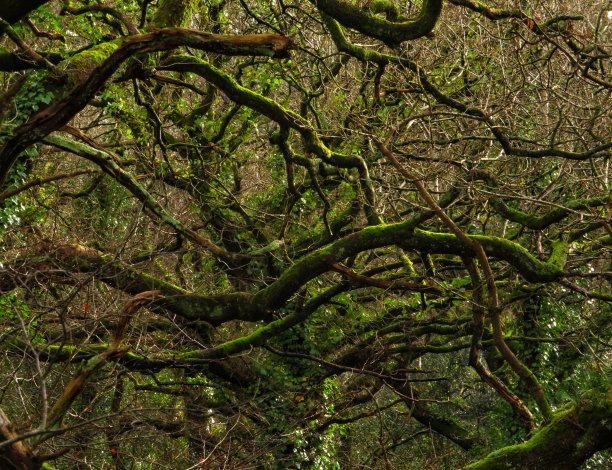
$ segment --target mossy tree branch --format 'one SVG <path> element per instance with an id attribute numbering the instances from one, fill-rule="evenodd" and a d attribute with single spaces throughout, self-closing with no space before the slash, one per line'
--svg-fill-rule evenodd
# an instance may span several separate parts
<path id="1" fill-rule="evenodd" d="M 356 168 L 360 177 L 360 182 L 366 203 L 366 215 L 371 225 L 381 224 L 382 220 L 375 210 L 375 196 L 370 179 L 368 167 L 362 157 L 358 155 L 348 155 L 333 151 L 324 144 L 310 122 L 295 112 L 285 108 L 275 101 L 240 85 L 229 75 L 206 61 L 190 56 L 176 56 L 171 59 L 167 65 L 158 68 L 169 70 L 195 73 L 203 77 L 224 92 L 232 101 L 250 108 L 276 122 L 283 128 L 293 129 L 301 135 L 306 149 L 325 162 L 341 168 Z"/>
<path id="2" fill-rule="evenodd" d="M 373 38 L 379 39 L 390 46 L 396 46 L 405 41 L 413 40 L 424 36 L 432 31 L 442 11 L 443 0 L 424 0 L 420 13 L 415 19 L 400 22 L 390 21 L 380 17 L 358 7 L 339 0 L 311 0 L 319 10 L 332 17 L 340 23 Z"/>
<path id="3" fill-rule="evenodd" d="M 580 467 L 583 463 L 595 453 L 612 446 L 612 427 L 611 423 L 612 409 L 612 400 L 608 397 L 593 393 L 592 395 L 581 400 L 576 404 L 554 415 L 552 422 L 538 431 L 533 437 L 526 442 L 497 450 L 484 458 L 467 466 L 465 470 L 489 470 L 534 469 L 553 468 L 559 470 L 573 470 Z"/>
<path id="4" fill-rule="evenodd" d="M 162 28 L 150 33 L 130 36 L 118 41 L 104 43 L 75 56 L 65 64 L 67 68 L 77 68 L 91 71 L 84 79 L 78 80 L 77 85 L 65 95 L 30 117 L 26 122 L 15 129 L 0 151 L 0 185 L 5 181 L 12 166 L 22 152 L 28 147 L 66 124 L 92 100 L 96 94 L 118 68 L 129 58 L 136 54 L 169 50 L 182 46 L 228 55 L 249 55 L 273 57 L 286 57 L 294 46 L 291 38 L 274 34 L 236 35 L 221 35 L 178 28 Z"/>

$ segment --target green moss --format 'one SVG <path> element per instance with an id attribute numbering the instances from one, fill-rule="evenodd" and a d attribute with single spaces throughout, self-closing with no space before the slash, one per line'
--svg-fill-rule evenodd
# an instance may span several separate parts
<path id="1" fill-rule="evenodd" d="M 316 4 L 318 9 L 330 16 L 345 26 L 352 28 L 366 35 L 380 40 L 391 46 L 395 46 L 404 41 L 412 40 L 424 36 L 433 30 L 442 10 L 443 0 L 424 0 L 420 11 L 416 18 L 396 23 L 380 17 L 355 5 L 349 4 L 341 0 L 318 0 Z M 385 12 L 390 20 L 398 19 L 397 8 L 392 2 L 378 0 L 374 5 L 373 11 Z"/>
<path id="2" fill-rule="evenodd" d="M 567 241 L 561 240 L 557 240 L 553 242 L 551 254 L 548 260 L 547 264 L 552 267 L 563 270 L 567 259 L 568 245 Z"/>
<path id="3" fill-rule="evenodd" d="M 565 204 L 567 208 L 556 208 L 540 216 L 531 215 L 518 209 L 513 208 L 500 199 L 492 199 L 491 203 L 495 210 L 503 217 L 533 230 L 542 230 L 570 215 L 572 211 L 602 206 L 610 203 L 612 200 L 612 195 L 607 195 L 587 199 L 570 201 Z M 487 183 L 492 184 L 491 179 Z"/>
<path id="4" fill-rule="evenodd" d="M 117 50 L 121 43 L 121 39 L 112 41 L 104 42 L 85 50 L 75 55 L 62 63 L 62 67 L 66 73 L 68 80 L 72 83 L 77 83 L 87 78 L 94 69 L 100 65 L 107 59 Z"/>
<path id="5" fill-rule="evenodd" d="M 572 406 L 566 407 L 557 413 L 549 424 L 545 426 L 526 442 L 506 447 L 493 452 L 486 457 L 466 467 L 465 470 L 516 470 L 528 468 L 576 468 L 595 452 L 603 449 L 612 444 L 610 437 L 610 421 L 612 417 L 612 399 L 592 392 L 591 396 Z"/>
<path id="6" fill-rule="evenodd" d="M 189 26 L 190 21 L 194 14 L 198 3 L 197 0 L 161 0 L 155 16 L 153 20 L 153 25 L 156 27 L 185 27 Z"/>
<path id="7" fill-rule="evenodd" d="M 384 13 L 387 20 L 392 21 L 397 21 L 400 16 L 400 9 L 393 1 L 389 0 L 375 0 L 370 4 L 369 8 L 371 12 L 375 14 L 380 13 Z"/>
<path id="8" fill-rule="evenodd" d="M 221 344 L 212 349 L 198 353 L 198 357 L 203 358 L 220 358 L 229 356 L 263 344 L 269 339 L 281 332 L 286 330 L 302 321 L 305 317 L 299 314 L 288 315 L 281 319 L 273 321 L 268 324 L 257 329 L 250 334 L 246 336 L 234 339 Z"/>
<path id="9" fill-rule="evenodd" d="M 479 242 L 483 247 L 486 253 L 490 256 L 506 261 L 513 266 L 529 281 L 545 282 L 557 280 L 563 275 L 562 269 L 556 264 L 561 262 L 560 258 L 563 245 L 557 244 L 556 254 L 553 258 L 554 263 L 543 263 L 533 256 L 529 251 L 519 244 L 499 237 L 480 235 L 470 235 L 471 238 Z M 408 248 L 415 248 L 427 252 L 443 254 L 454 254 L 463 255 L 468 254 L 468 249 L 452 234 L 432 232 L 416 229 L 412 238 L 406 240 L 401 246 Z"/>

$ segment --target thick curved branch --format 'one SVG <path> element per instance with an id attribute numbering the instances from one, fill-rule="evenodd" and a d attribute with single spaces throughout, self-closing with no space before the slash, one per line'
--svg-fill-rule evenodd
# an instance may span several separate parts
<path id="1" fill-rule="evenodd" d="M 472 251 L 452 234 L 431 232 L 415 228 L 418 218 L 399 223 L 367 227 L 327 245 L 303 257 L 290 267 L 273 283 L 254 294 L 239 292 L 224 295 L 206 296 L 192 294 L 168 283 L 157 281 L 134 270 L 122 271 L 119 265 L 109 264 L 108 283 L 123 279 L 123 287 L 117 286 L 125 290 L 133 280 L 143 284 L 142 290 L 160 290 L 165 297 L 161 304 L 190 320 L 203 320 L 215 324 L 237 319 L 252 321 L 270 319 L 271 312 L 281 307 L 307 283 L 320 275 L 333 269 L 334 264 L 367 250 L 393 245 L 426 253 L 451 254 L 462 256 L 471 255 Z M 498 237 L 478 235 L 468 235 L 480 244 L 488 256 L 504 260 L 514 267 L 526 279 L 533 282 L 552 282 L 564 276 L 563 268 L 567 243 L 559 242 L 553 246 L 553 252 L 547 264 L 538 260 L 519 244 Z M 98 270 L 113 258 L 104 257 L 97 251 L 82 247 L 74 252 L 71 262 L 85 272 Z M 0 278 L 0 285 L 10 288 L 16 287 L 10 271 Z M 118 270 L 122 277 L 116 277 Z"/>
<path id="2" fill-rule="evenodd" d="M 509 206 L 500 198 L 493 198 L 489 200 L 491 204 L 498 214 L 510 221 L 518 223 L 532 230 L 542 230 L 547 228 L 551 225 L 560 221 L 576 211 L 596 207 L 604 206 L 612 202 L 612 194 L 593 197 L 579 200 L 575 200 L 564 203 L 564 207 L 557 207 L 540 216 L 532 215 L 518 209 L 513 208 Z M 485 181 L 487 185 L 496 188 L 498 184 L 494 176 L 482 170 L 476 170 L 472 173 L 476 179 L 481 179 Z"/>
<path id="3" fill-rule="evenodd" d="M 375 15 L 358 7 L 339 0 L 311 0 L 319 10 L 332 17 L 343 25 L 356 30 L 366 35 L 380 40 L 393 47 L 398 45 L 405 41 L 413 40 L 425 36 L 433 30 L 442 11 L 443 0 L 424 0 L 421 11 L 415 19 L 399 22 L 393 22 Z"/>
<path id="4" fill-rule="evenodd" d="M 0 152 L 0 184 L 4 183 L 12 166 L 22 152 L 31 145 L 66 124 L 93 99 L 96 94 L 122 63 L 135 54 L 168 50 L 182 46 L 186 46 L 201 50 L 228 55 L 249 55 L 275 57 L 287 57 L 294 45 L 291 38 L 274 34 L 236 35 L 220 35 L 179 28 L 163 28 L 147 34 L 130 36 L 118 41 L 103 43 L 73 57 L 68 65 L 80 69 L 95 66 L 84 80 L 79 81 L 78 85 L 66 96 L 30 117 L 28 121 L 14 130 Z"/>
<path id="5" fill-rule="evenodd" d="M 440 207 L 422 182 L 403 166 L 399 162 L 395 157 L 380 141 L 377 146 L 385 156 L 401 174 L 415 185 L 419 194 L 455 236 L 460 241 L 475 254 L 481 265 L 486 281 L 488 297 L 488 308 L 493 328 L 493 334 L 496 346 L 506 361 L 523 381 L 534 397 L 544 417 L 548 421 L 552 415 L 552 411 L 543 389 L 536 376 L 518 358 L 504 340 L 500 314 L 499 296 L 492 269 L 486 253 L 482 245 L 477 239 L 467 236 Z M 514 404 L 525 421 L 530 422 L 532 417 L 529 412 L 521 402 L 508 397 L 508 401 Z"/>

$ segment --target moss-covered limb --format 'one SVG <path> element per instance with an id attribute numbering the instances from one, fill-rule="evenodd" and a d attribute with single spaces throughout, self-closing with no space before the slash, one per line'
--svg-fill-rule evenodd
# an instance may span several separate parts
<path id="1" fill-rule="evenodd" d="M 196 0 L 162 0 L 160 2 L 153 20 L 153 25 L 156 27 L 181 27 L 188 26 L 196 11 L 197 6 L 199 2 Z"/>
<path id="2" fill-rule="evenodd" d="M 400 57 L 379 52 L 354 45 L 347 38 L 341 26 L 333 17 L 323 14 L 322 18 L 335 44 L 339 51 L 344 52 L 364 62 L 373 62 L 380 65 L 385 65 L 391 63 L 397 64 L 405 67 L 417 75 L 422 87 L 433 96 L 436 101 L 468 115 L 484 121 L 489 127 L 494 135 L 507 153 L 511 150 L 510 140 L 495 126 L 493 126 L 486 114 L 480 109 L 468 106 L 457 100 L 446 95 L 435 86 L 428 78 L 426 73 L 417 63 L 406 57 Z"/>
<path id="3" fill-rule="evenodd" d="M 297 312 L 287 315 L 280 319 L 271 322 L 263 326 L 258 328 L 250 334 L 243 337 L 228 341 L 213 348 L 196 353 L 196 358 L 207 359 L 223 358 L 264 344 L 268 340 L 282 332 L 304 321 L 322 305 L 330 301 L 337 295 L 348 289 L 346 285 L 339 284 L 327 290 L 309 301 L 303 309 Z"/>
<path id="4" fill-rule="evenodd" d="M 357 6 L 349 4 L 341 0 L 311 0 L 319 10 L 336 19 L 339 23 L 356 30 L 366 35 L 380 40 L 391 46 L 396 46 L 405 41 L 416 39 L 426 35 L 432 31 L 442 11 L 443 0 L 424 0 L 420 13 L 416 18 L 401 22 L 389 21 Z"/>
<path id="5" fill-rule="evenodd" d="M 332 264 L 343 260 L 360 252 L 370 249 L 396 244 L 406 237 L 410 236 L 411 227 L 406 223 L 368 227 L 334 242 L 302 258 L 284 272 L 277 281 L 255 294 L 256 302 L 267 305 L 271 308 L 281 307 L 295 292 L 310 280 L 331 269 Z"/>
<path id="6" fill-rule="evenodd" d="M 221 90 L 234 102 L 248 107 L 276 122 L 282 127 L 294 129 L 301 133 L 309 134 L 313 132 L 313 127 L 305 118 L 290 110 L 285 108 L 275 101 L 240 85 L 233 77 L 205 61 L 196 57 L 180 55 L 172 57 L 167 64 L 158 67 L 159 70 L 169 70 L 181 72 L 192 72 L 201 76 Z"/>
<path id="7" fill-rule="evenodd" d="M 369 4 L 369 10 L 373 13 L 384 13 L 388 21 L 397 22 L 401 18 L 401 13 L 399 7 L 395 4 L 393 0 L 375 0 Z M 404 21 L 403 19 L 399 21 Z"/>
<path id="8" fill-rule="evenodd" d="M 535 258 L 529 251 L 519 244 L 499 237 L 480 235 L 469 235 L 469 237 L 479 242 L 483 247 L 487 255 L 507 262 L 511 265 L 526 279 L 531 282 L 549 282 L 559 280 L 563 275 L 563 271 L 556 262 L 557 256 L 554 264 L 544 263 Z M 451 234 L 431 232 L 415 228 L 413 235 L 399 245 L 407 249 L 415 249 L 424 252 L 443 254 L 470 255 L 466 247 Z M 557 253 L 567 246 L 561 240 L 557 245 Z"/>
<path id="9" fill-rule="evenodd" d="M 75 56 L 65 64 L 68 69 L 73 69 L 72 78 L 79 83 L 65 96 L 30 117 L 26 122 L 15 129 L 9 139 L 0 151 L 0 185 L 6 180 L 10 169 L 20 154 L 28 147 L 66 124 L 92 100 L 96 94 L 123 62 L 135 54 L 168 50 L 183 46 L 228 55 L 261 55 L 271 57 L 286 57 L 293 46 L 292 38 L 273 34 L 249 35 L 220 35 L 179 28 L 163 28 L 150 33 L 126 37 L 122 40 L 102 44 Z M 89 64 L 84 77 L 80 76 L 83 62 Z"/>
<path id="10" fill-rule="evenodd" d="M 331 230 L 331 234 L 327 227 L 323 227 L 313 232 L 308 232 L 302 235 L 288 247 L 288 252 L 291 258 L 302 257 L 312 250 L 319 248 L 331 242 L 339 236 L 344 228 L 355 222 L 360 210 L 360 201 L 356 200 L 345 210 L 329 221 L 329 227 Z"/>
<path id="11" fill-rule="evenodd" d="M 552 411 L 543 389 L 537 378 L 528 367 L 521 362 L 504 340 L 502 325 L 500 315 L 499 296 L 493 272 L 486 252 L 481 242 L 474 237 L 469 237 L 440 207 L 424 185 L 419 179 L 399 163 L 395 157 L 381 142 L 377 146 L 394 167 L 407 179 L 415 185 L 421 197 L 449 229 L 460 243 L 468 249 L 479 260 L 484 276 L 484 280 L 487 287 L 487 307 L 492 323 L 494 340 L 497 348 L 515 373 L 517 373 L 535 399 L 542 414 L 548 422 L 552 416 Z M 548 265 L 561 270 L 565 263 L 566 243 L 562 242 L 555 245 Z M 518 410 L 524 412 L 524 418 L 530 422 L 528 410 L 519 401 L 514 403 Z M 471 348 L 473 350 L 475 338 L 473 336 Z M 478 280 L 473 277 L 475 273 L 471 273 L 473 278 L 478 284 Z M 485 373 L 484 378 L 489 378 Z"/>
<path id="12" fill-rule="evenodd" d="M 452 234 L 431 232 L 414 228 L 415 222 L 411 219 L 406 222 L 368 227 L 325 246 L 302 258 L 284 272 L 278 280 L 255 294 L 255 302 L 271 309 L 280 307 L 302 286 L 312 279 L 329 270 L 332 264 L 366 250 L 392 245 L 397 245 L 408 250 L 412 249 L 427 253 L 452 254 L 463 256 L 472 254 L 466 246 Z M 469 235 L 470 238 L 480 243 L 487 255 L 504 260 L 517 269 L 527 280 L 535 282 L 549 282 L 557 280 L 563 276 L 563 271 L 558 265 L 545 263 L 538 260 L 519 244 L 498 237 L 479 235 Z"/>
<path id="13" fill-rule="evenodd" d="M 535 216 L 509 206 L 503 201 L 497 198 L 491 199 L 491 203 L 498 214 L 510 221 L 518 223 L 528 228 L 535 230 L 542 230 L 564 219 L 577 210 L 581 210 L 601 206 L 608 204 L 612 201 L 612 195 L 608 195 L 572 201 L 564 204 L 565 207 L 559 207 L 552 210 L 541 216 Z"/>
<path id="14" fill-rule="evenodd" d="M 100 343 L 98 344 L 81 345 L 63 344 L 38 344 L 34 345 L 38 357 L 42 360 L 51 363 L 80 363 L 91 359 L 110 350 L 113 347 L 107 343 Z M 154 372 L 166 368 L 175 366 L 175 361 L 171 358 L 149 357 L 130 351 L 125 351 L 124 354 L 117 358 L 118 362 L 131 371 L 143 371 Z M 5 343 L 5 347 L 22 355 L 24 350 L 30 350 L 33 346 L 27 344 L 22 340 L 15 338 L 9 342 Z"/>
<path id="15" fill-rule="evenodd" d="M 302 136 L 309 151 L 326 162 L 345 168 L 354 168 L 360 165 L 360 159 L 354 156 L 344 155 L 333 152 L 323 144 L 311 123 L 300 115 L 291 110 L 285 108 L 275 101 L 240 85 L 233 77 L 204 60 L 191 56 L 176 56 L 171 59 L 171 63 L 158 68 L 169 70 L 196 73 L 217 87 L 233 101 L 250 108 L 276 122 L 283 128 L 294 129 Z"/>
<path id="16" fill-rule="evenodd" d="M 585 236 L 605 226 L 603 220 L 599 220 L 599 221 L 588 223 L 577 229 L 568 233 L 567 238 L 568 243 L 572 243 L 579 240 Z"/>
<path id="17" fill-rule="evenodd" d="M 598 239 L 593 241 L 593 248 L 596 249 L 600 249 L 600 248 L 612 245 L 612 235 L 608 234 L 603 236 Z"/>
<path id="18" fill-rule="evenodd" d="M 162 298 L 155 304 L 187 320 L 207 322 L 214 325 L 227 321 L 237 319 L 248 320 L 269 317 L 269 311 L 252 302 L 252 295 L 240 292 L 207 296 L 194 294 L 166 281 L 151 276 L 121 262 L 110 255 L 102 253 L 95 249 L 79 245 L 64 245 L 57 248 L 50 253 L 39 255 L 16 261 L 14 269 L 0 272 L 0 292 L 7 292 L 16 288 L 26 286 L 31 282 L 40 282 L 41 276 L 51 267 L 49 276 L 51 280 L 59 275 L 53 269 L 59 267 L 68 272 L 95 273 L 96 279 L 112 287 L 133 295 L 146 291 L 155 290 L 160 291 Z M 32 276 L 33 271 L 38 276 Z"/>
<path id="19" fill-rule="evenodd" d="M 448 416 L 443 416 L 430 410 L 423 404 L 417 401 L 413 407 L 409 400 L 406 404 L 411 411 L 411 416 L 417 421 L 427 428 L 432 430 L 453 442 L 463 449 L 470 450 L 477 444 L 479 440 L 471 434 L 469 430 L 465 428 Z"/>
<path id="20" fill-rule="evenodd" d="M 483 382 L 490 386 L 503 399 L 514 409 L 520 418 L 523 425 L 530 429 L 534 428 L 534 420 L 533 415 L 529 409 L 522 400 L 507 387 L 499 378 L 492 374 L 488 367 L 482 362 L 482 339 L 484 331 L 484 322 L 485 316 L 483 283 L 479 272 L 472 257 L 464 259 L 464 263 L 470 276 L 472 283 L 473 314 L 472 323 L 472 335 L 468 363 L 477 373 Z"/>
<path id="21" fill-rule="evenodd" d="M 568 242 L 563 238 L 556 240 L 552 243 L 551 252 L 546 264 L 554 269 L 563 270 L 567 261 L 568 250 L 569 246 Z"/>
<path id="22" fill-rule="evenodd" d="M 338 240 L 302 258 L 289 268 L 274 282 L 252 296 L 244 293 L 210 296 L 194 295 L 178 290 L 173 294 L 168 286 L 161 285 L 161 281 L 146 278 L 144 274 L 128 270 L 117 279 L 123 279 L 128 286 L 132 278 L 146 287 L 142 290 L 159 289 L 165 295 L 164 306 L 189 319 L 196 319 L 219 323 L 233 319 L 255 320 L 269 318 L 270 312 L 280 307 L 309 281 L 331 269 L 333 264 L 364 251 L 391 245 L 432 253 L 464 255 L 469 254 L 467 248 L 452 234 L 429 232 L 414 228 L 415 223 L 412 219 L 401 223 L 368 227 Z M 519 244 L 495 237 L 473 235 L 481 244 L 488 255 L 505 260 L 517 269 L 526 278 L 533 281 L 548 282 L 561 278 L 564 272 L 557 267 L 539 261 Z M 72 262 L 82 269 L 99 269 L 104 262 L 109 263 L 112 259 L 104 259 L 98 254 L 76 252 Z M 114 276 L 106 276 L 112 283 Z"/>
<path id="23" fill-rule="evenodd" d="M 111 155 L 107 153 L 98 146 L 96 147 L 56 134 L 45 137 L 45 142 L 88 159 L 97 165 L 124 187 L 144 205 L 156 219 L 171 227 L 179 234 L 203 247 L 216 257 L 232 265 L 243 264 L 251 258 L 237 253 L 229 252 L 202 235 L 187 227 L 161 207 L 149 193 L 130 173 L 124 170 Z M 82 133 L 78 132 L 79 137 L 86 138 Z M 96 144 L 90 141 L 91 144 Z"/>
<path id="24" fill-rule="evenodd" d="M 189 294 L 189 292 L 176 285 L 142 272 L 131 266 L 125 264 L 110 255 L 82 245 L 64 245 L 57 248 L 43 258 L 38 261 L 43 266 L 45 261 L 57 266 L 58 265 L 69 271 L 96 273 L 96 278 L 113 287 L 133 295 L 146 291 L 157 290 L 165 297 L 180 296 Z"/>
<path id="25" fill-rule="evenodd" d="M 599 451 L 612 447 L 612 397 L 593 393 L 573 406 L 555 414 L 553 421 L 541 429 L 527 442 L 497 450 L 486 457 L 466 467 L 466 470 L 482 470 L 541 469 L 572 470 L 577 468 L 594 454 Z"/>
<path id="26" fill-rule="evenodd" d="M 332 151 L 322 142 L 311 123 L 297 113 L 283 107 L 275 101 L 240 85 L 229 75 L 205 61 L 191 56 L 179 56 L 173 58 L 171 64 L 164 67 L 164 69 L 198 74 L 222 90 L 232 101 L 250 108 L 276 122 L 283 128 L 290 128 L 296 130 L 301 136 L 307 149 L 322 160 L 335 166 L 343 168 L 355 168 L 359 172 L 361 189 L 366 201 L 366 215 L 371 225 L 376 225 L 382 222 L 375 209 L 375 194 L 370 180 L 368 168 L 363 158 L 357 155 L 347 155 Z"/>
<path id="27" fill-rule="evenodd" d="M 552 418 L 552 408 L 543 387 L 537 377 L 516 355 L 505 340 L 503 330 L 500 312 L 498 308 L 491 312 L 491 321 L 493 332 L 493 336 L 496 347 L 506 362 L 518 376 L 535 401 L 546 423 L 550 422 Z"/>

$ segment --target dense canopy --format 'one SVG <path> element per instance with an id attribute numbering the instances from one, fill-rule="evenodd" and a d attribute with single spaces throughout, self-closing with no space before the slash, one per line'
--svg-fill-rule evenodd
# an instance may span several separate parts
<path id="1" fill-rule="evenodd" d="M 612 310 L 611 51 L 612 11 L 606 1 L 550 0 L 275 0 L 6 0 L 0 8 L 0 469 L 310 468 L 315 469 L 603 469 L 612 466 L 611 318 Z"/>

